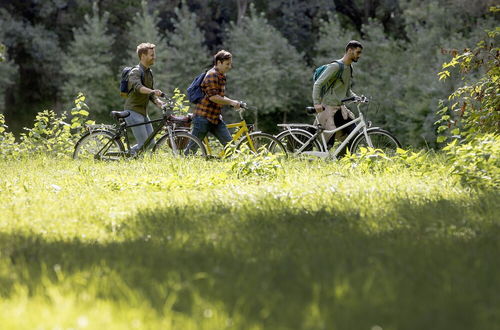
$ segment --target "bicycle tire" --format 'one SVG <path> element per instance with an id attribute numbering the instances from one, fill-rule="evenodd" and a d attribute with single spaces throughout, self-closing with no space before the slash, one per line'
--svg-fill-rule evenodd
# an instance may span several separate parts
<path id="1" fill-rule="evenodd" d="M 283 145 L 277 138 L 272 135 L 266 133 L 260 132 L 253 132 L 248 135 L 248 137 L 244 137 L 240 140 L 236 146 L 236 150 L 240 150 L 242 146 L 247 145 L 250 150 L 255 153 L 258 153 L 262 151 L 276 155 L 282 157 L 287 157 L 287 153 L 286 149 Z M 249 139 L 251 139 L 253 147 L 249 144 Z"/>
<path id="2" fill-rule="evenodd" d="M 401 144 L 393 134 L 385 130 L 381 129 L 372 129 L 367 131 L 368 136 L 372 142 L 373 148 L 382 150 L 386 155 L 391 156 L 395 154 L 397 148 L 401 148 Z M 358 134 L 350 145 L 349 149 L 351 153 L 357 153 L 360 147 L 369 148 L 365 135 L 362 133 Z"/>
<path id="3" fill-rule="evenodd" d="M 277 139 L 284 145 L 288 153 L 296 153 L 299 149 L 303 147 L 306 142 L 314 136 L 310 132 L 300 129 L 293 129 L 284 131 L 277 135 Z M 307 151 L 315 151 L 320 152 L 324 150 L 318 140 L 314 139 L 302 152 Z"/>
<path id="4" fill-rule="evenodd" d="M 84 134 L 77 142 L 73 154 L 73 159 L 88 159 L 111 160 L 117 160 L 121 158 L 125 155 L 125 149 L 121 140 L 117 139 L 114 133 L 106 130 L 96 130 Z M 101 150 L 109 143 L 110 143 L 109 147 L 104 150 Z"/>
<path id="5" fill-rule="evenodd" d="M 207 153 L 205 147 L 201 141 L 195 136 L 190 133 L 181 130 L 177 132 L 177 130 L 172 133 L 173 135 L 173 145 L 168 133 L 164 135 L 158 140 L 153 149 L 154 153 L 158 154 L 162 153 L 170 156 L 189 157 L 197 157 L 207 159 Z M 171 147 L 175 144 L 175 148 Z"/>

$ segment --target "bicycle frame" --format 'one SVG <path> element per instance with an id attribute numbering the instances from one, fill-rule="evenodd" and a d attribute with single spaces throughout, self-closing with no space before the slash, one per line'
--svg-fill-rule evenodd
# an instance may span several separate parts
<path id="1" fill-rule="evenodd" d="M 232 134 L 232 142 L 237 143 L 243 136 L 247 138 L 250 146 L 251 150 L 255 150 L 252 139 L 250 139 L 250 129 L 242 115 L 242 111 L 239 111 L 240 117 L 242 119 L 240 122 L 228 124 L 226 125 L 228 129 L 235 128 L 240 128 L 236 132 Z M 205 145 L 208 154 L 211 155 L 212 151 L 209 145 L 208 136 L 206 136 L 203 141 Z M 225 152 L 223 149 L 218 155 L 219 157 L 223 157 Z"/>
<path id="2" fill-rule="evenodd" d="M 161 122 L 153 131 L 148 137 L 142 146 L 136 152 L 135 156 L 139 155 L 146 151 L 149 147 L 149 145 L 160 131 L 165 127 L 167 131 L 172 146 L 175 154 L 177 151 L 176 145 L 173 140 L 173 135 L 172 133 L 175 129 L 175 123 L 173 127 L 166 125 L 168 120 L 167 116 L 162 117 L 164 118 L 151 120 L 143 123 L 135 124 L 131 125 L 127 125 L 124 119 L 119 119 L 120 125 L 113 138 L 109 141 L 97 152 L 96 157 L 101 154 L 109 148 L 115 139 L 120 139 L 123 135 L 125 139 L 126 150 L 125 153 L 120 153 L 118 156 L 124 157 L 131 156 L 131 149 L 128 137 L 126 133 L 128 128 L 136 127 L 154 123 Z"/>
<path id="3" fill-rule="evenodd" d="M 304 124 L 277 124 L 281 127 L 285 127 L 287 131 L 291 131 L 294 128 L 307 127 L 314 128 L 317 130 L 299 149 L 294 152 L 295 155 L 299 154 L 310 155 L 325 158 L 329 157 L 336 158 L 337 156 L 343 149 L 361 130 L 363 135 L 364 134 L 369 146 L 374 147 L 367 133 L 367 126 L 362 113 L 359 108 L 359 104 L 358 103 L 357 108 L 359 114 L 358 117 L 347 123 L 339 127 L 332 130 L 326 130 L 322 128 L 320 124 L 316 125 Z M 356 124 L 355 128 L 333 152 L 327 148 L 327 142 L 323 134 L 335 133 L 353 124 Z M 320 134 L 321 136 L 321 151 L 304 151 L 313 141 L 317 139 Z"/>

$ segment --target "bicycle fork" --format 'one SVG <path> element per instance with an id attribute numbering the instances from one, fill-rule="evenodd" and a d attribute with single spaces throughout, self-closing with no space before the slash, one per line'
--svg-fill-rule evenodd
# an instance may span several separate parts
<path id="1" fill-rule="evenodd" d="M 170 126 L 167 126 L 167 133 L 169 137 L 171 148 L 172 146 L 172 150 L 174 154 L 174 155 L 178 155 L 178 149 L 175 140 L 175 135 L 173 131 Z"/>

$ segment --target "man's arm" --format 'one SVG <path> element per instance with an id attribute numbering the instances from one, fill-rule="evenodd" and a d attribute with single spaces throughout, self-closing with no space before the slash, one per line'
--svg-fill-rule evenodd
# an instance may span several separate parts
<path id="1" fill-rule="evenodd" d="M 224 105 L 230 105 L 236 109 L 240 108 L 240 102 L 221 95 L 222 93 L 221 86 L 218 77 L 215 72 L 211 72 L 206 75 L 203 83 L 205 86 L 204 90 L 209 100 L 217 104 Z"/>
<path id="2" fill-rule="evenodd" d="M 233 100 L 227 97 L 218 95 L 214 95 L 210 97 L 209 96 L 209 100 L 215 103 L 222 105 L 229 105 L 237 109 L 240 108 L 240 102 L 235 100 Z"/>
<path id="3" fill-rule="evenodd" d="M 161 90 L 155 89 L 154 90 L 147 87 L 142 84 L 141 77 L 140 69 L 139 68 L 135 68 L 130 71 L 129 76 L 129 89 L 138 92 L 142 94 L 153 94 L 156 96 L 161 96 L 162 94 Z M 156 104 L 156 102 L 150 98 L 151 101 Z"/>

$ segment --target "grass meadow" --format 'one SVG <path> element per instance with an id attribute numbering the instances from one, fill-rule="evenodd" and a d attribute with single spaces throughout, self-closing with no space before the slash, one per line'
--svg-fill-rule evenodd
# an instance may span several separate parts
<path id="1" fill-rule="evenodd" d="M 318 160 L 287 160 L 279 166 L 243 171 L 240 161 L 209 161 L 148 157 L 139 160 L 116 162 L 85 162 L 39 156 L 28 159 L 0 160 L 0 329 L 349 329 L 500 329 L 500 195 L 498 191 L 476 191 L 460 185 L 438 156 L 429 156 L 427 170 L 386 162 L 370 167 Z"/>

